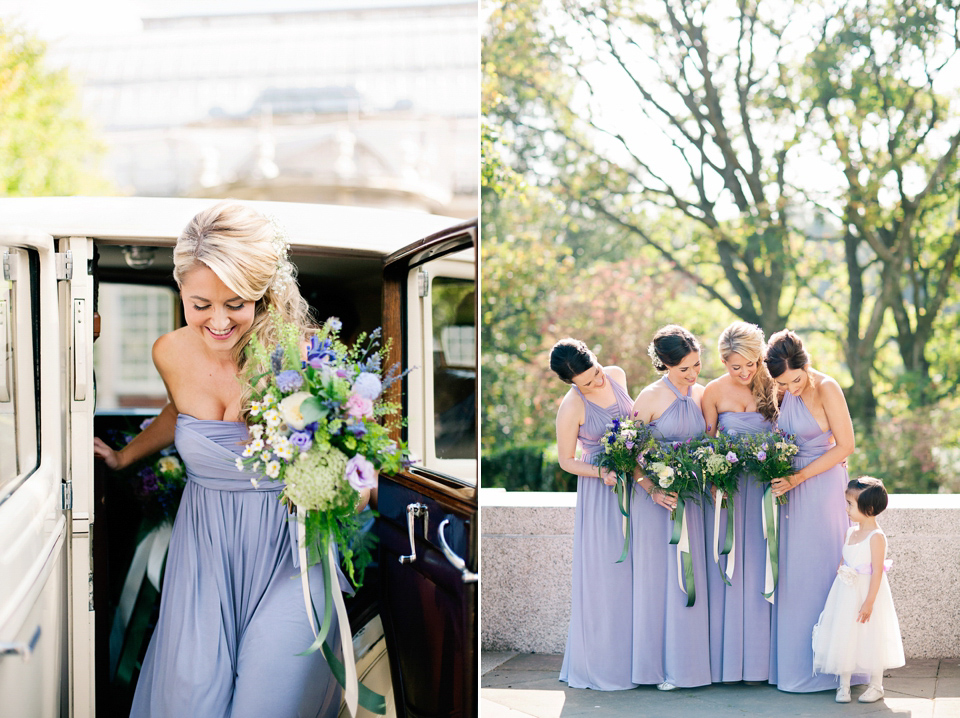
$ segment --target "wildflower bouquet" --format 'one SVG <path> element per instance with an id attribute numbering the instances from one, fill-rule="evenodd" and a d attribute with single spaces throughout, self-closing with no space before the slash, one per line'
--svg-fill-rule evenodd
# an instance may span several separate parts
<path id="1" fill-rule="evenodd" d="M 692 501 L 698 504 L 705 487 L 695 451 L 702 445 L 702 439 L 690 438 L 683 442 L 659 443 L 643 456 L 647 475 L 653 482 L 655 491 L 669 491 L 677 494 L 677 505 L 670 515 L 674 527 L 669 543 L 676 546 L 678 581 L 681 589 L 687 596 L 687 607 L 694 605 L 696 594 L 693 567 L 688 531 L 684 515 L 685 503 Z"/>
<path id="2" fill-rule="evenodd" d="M 656 445 L 656 441 L 648 428 L 642 422 L 631 419 L 613 418 L 601 440 L 603 451 L 596 462 L 599 467 L 612 470 L 617 474 L 617 482 L 614 488 L 622 517 L 622 529 L 624 537 L 623 550 L 617 563 L 623 562 L 628 554 L 630 542 L 628 521 L 634 487 L 633 473 L 643 455 L 644 450 Z"/>
<path id="3" fill-rule="evenodd" d="M 352 348 L 347 348 L 338 337 L 340 322 L 331 318 L 310 339 L 303 362 L 298 329 L 275 315 L 271 317 L 280 339 L 276 347 L 266 348 L 255 336 L 248 347 L 251 393 L 249 428 L 251 439 L 236 463 L 272 480 L 285 482 L 280 499 L 296 508 L 300 557 L 308 614 L 317 639 L 307 652 L 321 650 L 347 692 L 347 702 L 356 706 L 356 678 L 349 624 L 344 613 L 340 616 L 345 670 L 324 641 L 333 618 L 328 610 L 318 631 L 308 586 L 307 567 L 319 562 L 323 566 L 327 604 L 335 603 L 339 612 L 343 605 L 334 570 L 337 546 L 342 553 L 347 576 L 358 587 L 362 582 L 363 568 L 370 560 L 368 544 L 360 538 L 361 522 L 356 513 L 362 490 L 376 487 L 378 470 L 394 472 L 411 463 L 406 447 L 391 440 L 389 433 L 398 424 L 380 423 L 398 412 L 400 404 L 384 401 L 383 391 L 403 376 L 394 365 L 383 371 L 383 364 L 390 347 L 380 345 L 380 330 L 359 337 Z M 359 685 L 359 703 L 373 712 L 383 713 L 384 698 Z M 346 669 L 346 683 L 340 678 Z"/>
<path id="4" fill-rule="evenodd" d="M 750 472 L 754 473 L 758 482 L 766 485 L 768 489 L 772 480 L 789 476 L 796 472 L 791 460 L 799 451 L 794 437 L 780 430 L 745 435 L 741 439 L 746 467 Z M 776 504 L 783 505 L 789 501 L 786 494 L 776 497 Z"/>
<path id="5" fill-rule="evenodd" d="M 741 460 L 742 448 L 736 437 L 721 431 L 715 438 L 704 434 L 701 445 L 694 451 L 694 455 L 700 464 L 705 481 L 715 487 L 717 493 L 714 514 L 714 558 L 725 584 L 730 586 L 735 566 L 735 543 L 734 522 L 735 506 L 733 499 L 739 489 L 739 478 L 744 468 L 744 464 Z M 720 520 L 724 509 L 727 513 L 726 528 L 722 548 L 720 544 Z M 720 558 L 723 554 L 728 557 L 725 571 L 720 565 Z"/>
<path id="6" fill-rule="evenodd" d="M 771 480 L 791 475 L 795 470 L 791 460 L 798 452 L 798 447 L 793 436 L 778 430 L 743 436 L 742 441 L 745 465 L 748 471 L 755 474 L 756 480 L 765 487 L 761 504 L 762 508 L 762 526 L 767 544 L 765 574 L 764 597 L 773 604 L 778 580 L 779 516 L 776 506 L 787 504 L 789 498 L 785 495 L 778 496 L 774 503 L 771 487 Z"/>

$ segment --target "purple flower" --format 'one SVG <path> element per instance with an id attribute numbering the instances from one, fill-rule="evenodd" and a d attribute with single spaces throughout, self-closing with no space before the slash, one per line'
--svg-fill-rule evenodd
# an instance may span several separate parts
<path id="1" fill-rule="evenodd" d="M 352 422 L 347 425 L 346 429 L 355 436 L 359 438 L 365 436 L 368 432 L 368 430 L 364 423 L 360 422 Z"/>
<path id="2" fill-rule="evenodd" d="M 271 366 L 274 373 L 278 374 L 282 371 L 284 351 L 282 346 L 277 346 L 275 350 L 270 354 Z"/>
<path id="3" fill-rule="evenodd" d="M 765 461 L 767 457 L 767 455 L 765 451 L 761 450 L 759 451 L 758 451 L 756 455 L 757 459 L 761 461 Z"/>
<path id="4" fill-rule="evenodd" d="M 625 442 L 625 448 L 628 450 L 632 450 L 634 446 L 634 442 L 629 440 Z"/>
<path id="5" fill-rule="evenodd" d="M 736 463 L 738 462 L 738 458 L 736 454 L 731 451 L 727 453 L 725 458 L 731 463 Z"/>
<path id="6" fill-rule="evenodd" d="M 153 421 L 155 417 L 147 417 L 139 426 L 140 431 L 142 431 L 148 427 Z"/>
<path id="7" fill-rule="evenodd" d="M 342 323 L 338 318 L 334 317 L 330 317 L 327 319 L 327 323 L 330 327 L 333 332 L 339 332 L 342 327 Z"/>
<path id="8" fill-rule="evenodd" d="M 608 444 L 612 445 L 613 444 L 615 443 L 616 439 L 617 438 L 615 434 L 611 434 L 608 438 Z"/>
<path id="9" fill-rule="evenodd" d="M 157 476 L 151 467 L 147 467 L 140 472 L 142 493 L 150 493 L 155 492 L 158 488 Z"/>
<path id="10" fill-rule="evenodd" d="M 307 363 L 315 369 L 319 369 L 332 361 L 335 357 L 332 348 L 332 343 L 330 339 L 325 339 L 321 342 L 314 334 L 311 339 L 307 349 Z"/>
<path id="11" fill-rule="evenodd" d="M 364 457 L 360 455 L 355 455 L 348 461 L 346 469 L 346 477 L 351 486 L 356 490 L 369 489 L 376 487 L 377 483 L 376 471 L 374 465 Z"/>
<path id="12" fill-rule="evenodd" d="M 681 445 L 681 443 L 679 442 L 674 442 L 672 446 L 673 446 L 674 449 L 679 449 Z"/>
<path id="13" fill-rule="evenodd" d="M 376 399 L 380 394 L 382 385 L 379 377 L 374 374 L 367 372 L 362 372 L 356 378 L 353 385 L 353 392 L 372 401 Z"/>
<path id="14" fill-rule="evenodd" d="M 294 431 L 290 436 L 291 443 L 298 447 L 301 452 L 306 452 L 311 448 L 313 441 L 312 432 L 304 431 Z"/>
<path id="15" fill-rule="evenodd" d="M 277 387 L 284 393 L 291 393 L 299 389 L 303 384 L 303 379 L 299 372 L 295 370 L 286 370 L 278 374 L 276 378 Z"/>
<path id="16" fill-rule="evenodd" d="M 340 368 L 338 369 L 337 369 L 335 373 L 337 377 L 342 378 L 349 378 L 349 373 L 346 369 Z"/>

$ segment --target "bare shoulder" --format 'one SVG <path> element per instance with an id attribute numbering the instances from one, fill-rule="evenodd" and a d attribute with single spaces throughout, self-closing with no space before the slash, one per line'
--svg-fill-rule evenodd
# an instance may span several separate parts
<path id="1" fill-rule="evenodd" d="M 706 388 L 702 384 L 696 383 L 693 386 L 691 395 L 698 403 L 702 401 Z"/>
<path id="2" fill-rule="evenodd" d="M 872 535 L 870 539 L 871 547 L 876 548 L 885 548 L 887 543 L 886 536 L 882 531 L 877 531 Z"/>
<path id="3" fill-rule="evenodd" d="M 727 383 L 728 375 L 726 374 L 711 381 L 704 387 L 702 387 L 702 400 L 715 402 L 718 397 L 722 394 Z M 699 383 L 694 388 L 695 392 L 700 387 Z"/>
<path id="4" fill-rule="evenodd" d="M 822 400 L 825 403 L 838 400 L 845 401 L 842 390 L 838 382 L 831 377 L 818 371 L 814 372 L 814 385 Z"/>
<path id="5" fill-rule="evenodd" d="M 161 372 L 164 367 L 169 367 L 183 359 L 184 353 L 191 354 L 191 338 L 188 327 L 183 327 L 162 335 L 154 342 L 152 353 L 153 361 Z"/>
<path id="6" fill-rule="evenodd" d="M 625 372 L 621 367 L 614 365 L 603 367 L 604 372 L 620 384 L 624 386 L 626 385 L 626 377 Z"/>

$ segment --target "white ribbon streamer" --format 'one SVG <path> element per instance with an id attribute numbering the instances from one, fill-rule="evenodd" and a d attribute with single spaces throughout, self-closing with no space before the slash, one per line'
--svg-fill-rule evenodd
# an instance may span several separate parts
<path id="1" fill-rule="evenodd" d="M 725 492 L 718 487 L 715 506 L 714 547 L 713 545 L 715 563 L 719 564 L 720 556 L 720 546 L 721 542 L 720 533 L 720 519 Z M 729 580 L 732 580 L 735 566 L 736 544 L 736 532 L 734 529 L 731 550 L 727 557 L 727 562 L 725 574 Z M 730 518 L 729 511 L 727 515 L 729 522 Z M 733 497 L 729 497 L 729 501 L 733 501 Z"/>
<path id="2" fill-rule="evenodd" d="M 335 572 L 337 557 L 332 536 L 328 543 L 328 557 L 329 574 L 324 576 L 324 580 L 330 582 L 331 593 L 337 614 L 343 654 L 343 662 L 345 673 L 344 701 L 352 718 L 357 715 L 359 691 L 358 680 L 351 630 L 342 593 Z M 307 615 L 315 638 L 319 632 L 315 619 L 310 590 L 307 566 L 305 518 L 298 511 L 296 516 L 298 549 L 301 573 L 301 581 Z"/>
<path id="3" fill-rule="evenodd" d="M 676 553 L 678 573 L 678 580 L 680 588 L 684 595 L 688 595 L 684 585 L 683 574 L 682 557 L 683 553 L 690 553 L 690 544 L 686 516 L 686 511 L 684 511 L 681 521 L 681 532 Z"/>
<path id="4" fill-rule="evenodd" d="M 764 539 L 767 544 L 767 548 L 765 552 L 765 577 L 764 592 L 766 600 L 771 604 L 775 603 L 775 589 L 772 570 L 772 564 L 770 556 L 768 536 L 769 536 L 768 528 L 772 522 L 774 536 L 777 535 L 779 520 L 779 508 L 774 497 L 773 504 L 772 516 L 768 515 L 766 501 L 761 501 L 762 511 L 762 526 L 764 534 Z"/>

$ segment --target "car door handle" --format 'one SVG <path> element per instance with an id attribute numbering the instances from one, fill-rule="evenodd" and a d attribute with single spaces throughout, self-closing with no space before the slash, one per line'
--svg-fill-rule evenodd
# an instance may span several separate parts
<path id="1" fill-rule="evenodd" d="M 41 627 L 38 625 L 31 639 L 27 642 L 10 642 L 0 641 L 0 657 L 7 655 L 14 655 L 19 654 L 22 658 L 24 662 L 29 662 L 35 647 L 41 635 Z"/>
<path id="2" fill-rule="evenodd" d="M 466 583 L 478 582 L 478 574 L 467 570 L 465 561 L 452 550 L 446 540 L 445 535 L 445 528 L 450 523 L 450 519 L 444 519 L 438 527 L 438 536 L 441 548 L 448 561 L 457 569 L 461 571 L 462 581 Z"/>
<path id="3" fill-rule="evenodd" d="M 429 513 L 427 505 L 420 503 L 413 503 L 406 506 L 408 532 L 411 554 L 405 555 L 399 557 L 399 563 L 404 564 L 413 563 L 417 558 L 416 554 L 414 532 L 414 525 L 417 518 L 422 516 L 423 520 L 423 533 L 425 540 L 428 532 Z"/>

